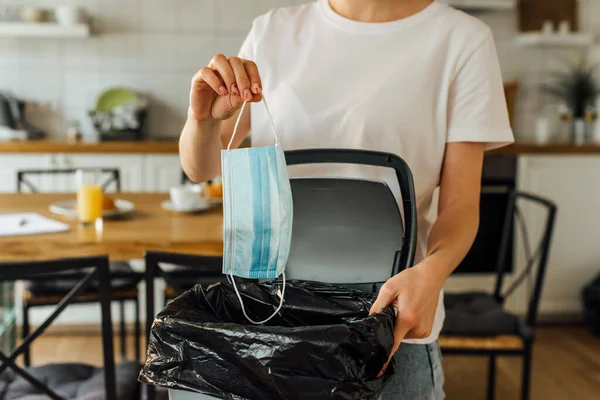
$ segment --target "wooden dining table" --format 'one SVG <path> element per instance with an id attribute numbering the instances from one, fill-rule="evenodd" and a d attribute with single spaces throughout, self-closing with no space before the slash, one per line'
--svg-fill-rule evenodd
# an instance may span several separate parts
<path id="1" fill-rule="evenodd" d="M 108 255 L 112 261 L 123 261 L 143 258 L 147 250 L 200 255 L 222 255 L 223 243 L 222 208 L 219 204 L 209 210 L 192 214 L 179 213 L 163 209 L 160 204 L 170 197 L 165 193 L 120 193 L 113 198 L 131 201 L 136 207 L 130 215 L 115 219 L 104 219 L 100 230 L 93 227 L 83 227 L 71 218 L 54 214 L 49 210 L 49 206 L 56 202 L 74 199 L 74 194 L 0 194 L 0 214 L 28 212 L 34 212 L 69 225 L 71 229 L 67 232 L 21 236 L 0 236 L 0 262 L 30 261 L 101 255 Z"/>

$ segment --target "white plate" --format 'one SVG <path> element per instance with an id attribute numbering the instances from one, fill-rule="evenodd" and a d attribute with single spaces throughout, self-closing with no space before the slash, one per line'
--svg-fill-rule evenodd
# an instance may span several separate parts
<path id="1" fill-rule="evenodd" d="M 102 218 L 112 218 L 124 216 L 132 212 L 136 206 L 130 201 L 119 199 L 114 200 L 116 209 L 110 210 L 103 210 Z M 53 213 L 66 216 L 73 218 L 77 218 L 76 204 L 76 200 L 69 200 L 65 201 L 59 202 L 50 205 L 49 210 Z"/>
<path id="2" fill-rule="evenodd" d="M 166 200 L 161 203 L 161 206 L 164 210 L 171 211 L 187 213 L 193 213 L 207 210 L 213 207 L 214 203 L 211 202 L 201 201 L 187 208 L 181 209 L 175 209 L 171 201 L 172 200 Z"/>

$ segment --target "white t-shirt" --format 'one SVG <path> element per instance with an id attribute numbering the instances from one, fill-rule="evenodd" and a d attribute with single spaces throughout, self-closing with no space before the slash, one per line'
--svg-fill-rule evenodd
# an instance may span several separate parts
<path id="1" fill-rule="evenodd" d="M 239 56 L 256 62 L 263 81 L 263 88 L 284 150 L 307 148 L 354 148 L 389 152 L 399 155 L 409 164 L 414 176 L 418 213 L 418 242 L 416 263 L 425 258 L 430 230 L 437 217 L 436 197 L 446 142 L 486 142 L 489 149 L 513 142 L 497 54 L 491 30 L 479 20 L 443 4 L 436 2 L 411 17 L 387 23 L 365 23 L 349 20 L 334 12 L 327 0 L 320 0 L 306 5 L 274 10 L 256 19 Z M 398 199 L 399 189 L 393 170 L 343 165 L 312 165 L 293 167 L 290 172 L 292 176 L 347 176 L 387 182 Z M 251 112 L 251 138 L 253 146 L 273 145 L 273 140 L 263 104 L 253 104 Z M 406 340 L 407 343 L 431 343 L 438 338 L 444 319 L 443 295 L 441 295 L 432 335 L 424 340 Z"/>

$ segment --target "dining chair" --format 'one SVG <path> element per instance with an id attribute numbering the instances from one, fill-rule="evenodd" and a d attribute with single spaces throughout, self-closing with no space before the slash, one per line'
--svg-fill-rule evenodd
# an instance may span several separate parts
<path id="1" fill-rule="evenodd" d="M 139 294 L 138 285 L 143 278 L 143 274 L 135 272 L 128 262 L 110 262 L 110 269 L 112 277 L 112 301 L 119 303 L 120 309 L 120 348 L 122 356 L 125 357 L 127 352 L 126 335 L 125 306 L 127 302 L 133 303 L 135 310 L 135 321 L 134 332 L 136 336 L 135 341 L 135 358 L 140 361 L 140 325 Z M 23 326 L 22 333 L 24 338 L 29 332 L 30 328 L 29 313 L 32 308 L 43 307 L 57 304 L 73 285 L 74 281 L 61 276 L 60 279 L 48 280 L 35 280 L 26 282 L 22 300 Z M 77 169 L 50 169 L 46 170 L 17 170 L 17 191 L 22 194 L 26 188 L 31 192 L 40 193 L 40 188 L 31 181 L 31 177 L 61 176 L 70 177 L 74 179 Z M 104 191 L 113 190 L 120 193 L 121 188 L 121 179 L 119 169 L 104 168 L 98 170 L 101 171 L 102 185 Z M 99 291 L 97 286 L 92 284 L 84 295 L 78 297 L 76 303 L 93 303 L 99 301 Z M 31 361 L 30 350 L 26 349 L 24 356 L 24 362 L 28 367 Z"/>
<path id="2" fill-rule="evenodd" d="M 181 185 L 192 184 L 197 183 L 193 181 L 189 178 L 185 172 L 185 171 L 182 170 L 181 177 Z M 212 183 L 212 180 L 209 180 L 205 182 L 209 184 Z"/>
<path id="3" fill-rule="evenodd" d="M 57 400 L 79 398 L 97 398 L 121 400 L 139 398 L 140 386 L 136 381 L 140 366 L 138 362 L 123 362 L 115 367 L 110 301 L 110 275 L 108 258 L 104 256 L 30 262 L 0 263 L 0 282 L 10 282 L 26 279 L 47 280 L 58 273 L 67 275 L 76 282 L 56 306 L 52 313 L 33 332 L 29 332 L 18 345 L 7 354 L 0 351 L 0 383 L 2 398 L 46 398 Z M 70 305 L 76 303 L 77 297 L 83 294 L 93 283 L 98 289 L 101 313 L 103 367 L 97 367 L 81 363 L 63 363 L 21 368 L 15 360 L 32 345 L 64 311 Z"/>
<path id="4" fill-rule="evenodd" d="M 223 260 L 221 256 L 195 256 L 193 259 L 194 263 L 193 266 L 187 266 L 183 264 L 170 264 L 159 266 L 164 274 L 168 275 L 169 279 L 163 293 L 162 304 L 166 304 L 166 302 L 175 298 L 185 291 L 190 289 L 197 284 L 211 284 L 217 282 L 226 282 L 227 280 L 222 273 L 222 266 Z M 180 262 L 185 260 L 174 255 L 175 260 Z"/>
<path id="5" fill-rule="evenodd" d="M 74 178 L 77 171 L 77 169 L 27 169 L 17 171 L 17 193 L 24 193 L 26 187 L 32 193 L 37 193 L 41 192 L 39 185 L 34 184 L 31 179 L 35 177 L 60 176 L 66 177 L 71 176 L 75 182 Z M 115 168 L 99 168 L 102 190 L 106 191 L 112 187 L 113 185 L 116 192 L 121 192 L 121 181 L 120 170 Z"/>
<path id="6" fill-rule="evenodd" d="M 530 399 L 530 385 L 532 369 L 532 356 L 539 305 L 551 244 L 557 209 L 556 205 L 549 200 L 535 195 L 516 191 L 511 191 L 505 219 L 499 254 L 497 261 L 495 289 L 492 293 L 475 292 L 467 293 L 445 293 L 446 318 L 440 341 L 440 346 L 444 355 L 488 356 L 487 398 L 491 400 L 495 399 L 496 365 L 498 356 L 516 356 L 522 358 L 521 399 L 526 400 Z M 506 286 L 506 258 L 513 244 L 509 238 L 512 229 L 518 230 L 523 242 L 525 257 L 524 269 L 514 277 L 510 285 Z M 504 304 L 523 284 L 527 284 L 527 311 L 523 319 L 505 310 Z M 526 206 L 528 211 L 538 211 L 545 216 L 538 226 L 542 231 L 534 251 L 531 245 L 530 228 L 524 218 L 523 211 Z M 533 290 L 529 285 L 533 274 Z"/>
<path id="7" fill-rule="evenodd" d="M 190 178 L 189 178 L 185 172 L 185 171 L 182 170 L 181 180 L 181 184 L 184 185 L 187 183 L 191 183 L 192 182 Z"/>
<path id="8" fill-rule="evenodd" d="M 173 299 L 185 291 L 190 289 L 197 284 L 209 285 L 218 282 L 226 282 L 227 280 L 222 271 L 222 256 L 216 256 L 190 255 L 176 253 L 156 252 L 148 251 L 145 257 L 146 264 L 145 281 L 147 286 L 149 281 L 154 287 L 154 279 L 161 278 L 165 279 L 166 287 L 163 293 L 163 305 L 169 300 Z M 154 304 L 154 291 L 148 291 L 148 286 L 146 295 L 148 304 Z M 152 307 L 147 307 L 147 313 L 154 313 Z M 151 326 L 154 316 L 149 320 Z M 149 294 L 152 298 L 148 298 Z"/>

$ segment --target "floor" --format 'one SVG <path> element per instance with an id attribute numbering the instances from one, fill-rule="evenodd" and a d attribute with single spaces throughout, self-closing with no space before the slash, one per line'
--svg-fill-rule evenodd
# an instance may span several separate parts
<path id="1" fill-rule="evenodd" d="M 578 327 L 546 327 L 538 329 L 538 338 L 534 353 L 532 400 L 600 400 L 600 338 L 593 337 L 585 329 Z M 42 364 L 60 360 L 101 364 L 101 342 L 98 336 L 51 336 L 40 338 L 33 348 L 33 364 Z M 447 400 L 485 400 L 486 371 L 487 365 L 485 359 L 473 357 L 445 357 L 444 364 L 446 375 Z M 518 359 L 503 358 L 498 361 L 497 400 L 519 399 L 521 367 Z M 129 337 L 129 348 L 133 353 L 133 337 Z"/>

